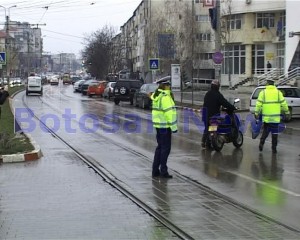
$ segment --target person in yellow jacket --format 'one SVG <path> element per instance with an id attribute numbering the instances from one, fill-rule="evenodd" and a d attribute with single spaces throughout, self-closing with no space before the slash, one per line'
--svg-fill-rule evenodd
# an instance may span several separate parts
<path id="1" fill-rule="evenodd" d="M 256 104 L 255 112 L 255 116 L 258 120 L 259 114 L 262 114 L 263 127 L 263 131 L 260 139 L 259 150 L 262 151 L 264 143 L 270 132 L 272 133 L 272 152 L 277 154 L 278 132 L 278 128 L 281 118 L 281 112 L 284 112 L 285 114 L 289 114 L 289 109 L 286 101 L 281 91 L 278 90 L 274 84 L 274 80 L 267 80 L 267 85 L 264 90 L 260 92 Z"/>
<path id="2" fill-rule="evenodd" d="M 156 130 L 157 147 L 156 148 L 152 168 L 152 177 L 173 178 L 168 172 L 167 162 L 171 149 L 171 139 L 172 133 L 176 133 L 178 129 L 177 124 L 177 114 L 173 98 L 173 94 L 171 93 L 170 86 L 171 83 L 169 78 L 164 78 L 156 82 L 159 84 L 158 88 L 150 97 L 152 101 L 152 120 L 153 126 Z"/>

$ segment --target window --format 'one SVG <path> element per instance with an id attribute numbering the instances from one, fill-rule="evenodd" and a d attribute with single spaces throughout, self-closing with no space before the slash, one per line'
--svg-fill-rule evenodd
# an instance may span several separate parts
<path id="1" fill-rule="evenodd" d="M 241 29 L 242 21 L 242 15 L 240 14 L 235 14 L 237 15 L 233 15 L 229 16 L 228 20 L 227 21 L 227 28 L 232 30 L 237 29 Z"/>
<path id="2" fill-rule="evenodd" d="M 211 34 L 209 33 L 197 33 L 196 36 L 196 40 L 201 41 L 211 41 Z"/>
<path id="3" fill-rule="evenodd" d="M 277 25 L 276 36 L 284 38 L 285 36 L 286 20 L 286 16 L 285 12 L 281 12 L 280 15 L 279 22 L 278 20 Z"/>
<path id="4" fill-rule="evenodd" d="M 195 0 L 195 3 L 200 3 L 200 0 Z"/>
<path id="5" fill-rule="evenodd" d="M 210 20 L 209 15 L 195 15 L 195 21 L 200 22 L 210 22 Z"/>
<path id="6" fill-rule="evenodd" d="M 261 28 L 265 27 L 267 28 L 274 27 L 274 22 L 275 14 L 273 13 L 257 13 L 256 16 L 256 26 L 257 28 Z"/>
<path id="7" fill-rule="evenodd" d="M 245 45 L 230 45 L 223 48 L 224 56 L 224 61 L 222 65 L 222 73 L 225 74 L 244 74 L 245 72 L 245 57 L 246 53 L 245 49 Z"/>
<path id="8" fill-rule="evenodd" d="M 213 53 L 197 53 L 197 59 L 204 60 L 211 60 L 212 58 Z"/>
<path id="9" fill-rule="evenodd" d="M 263 74 L 265 70 L 265 52 L 264 45 L 260 44 L 256 44 L 258 45 L 252 45 L 252 72 L 255 74 Z"/>

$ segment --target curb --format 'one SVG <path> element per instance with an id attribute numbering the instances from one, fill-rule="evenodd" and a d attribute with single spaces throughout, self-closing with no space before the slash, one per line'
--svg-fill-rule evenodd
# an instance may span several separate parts
<path id="1" fill-rule="evenodd" d="M 34 149 L 33 151 L 25 153 L 12 154 L 6 155 L 0 155 L 0 163 L 10 163 L 19 162 L 32 161 L 37 160 L 43 156 L 40 146 L 36 143 L 30 135 L 24 133 L 28 139 L 29 139 L 31 144 L 33 145 Z M 10 99 L 9 97 L 9 103 L 10 109 L 12 109 L 12 105 L 11 101 L 14 95 L 18 94 L 16 93 L 23 91 L 21 90 L 12 95 Z"/>
<path id="2" fill-rule="evenodd" d="M 10 163 L 19 162 L 32 161 L 37 160 L 43 156 L 40 146 L 33 140 L 30 136 L 26 135 L 30 140 L 31 144 L 33 145 L 35 150 L 31 151 L 31 152 L 15 154 L 4 155 L 0 156 L 0 162 L 3 163 Z"/>

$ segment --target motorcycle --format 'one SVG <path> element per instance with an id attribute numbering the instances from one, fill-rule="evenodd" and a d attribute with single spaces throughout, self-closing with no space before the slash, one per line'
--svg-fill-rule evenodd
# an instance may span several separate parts
<path id="1" fill-rule="evenodd" d="M 209 138 L 213 149 L 217 151 L 221 151 L 224 145 L 224 143 L 228 143 L 232 142 L 233 144 L 236 148 L 240 148 L 243 144 L 243 134 L 241 130 L 241 123 L 234 111 L 228 111 L 230 110 L 223 108 L 225 109 L 221 109 L 227 114 L 224 115 L 211 117 L 209 120 L 209 125 L 208 130 L 209 134 Z M 239 102 L 241 101 L 238 98 L 234 100 L 234 105 Z"/>

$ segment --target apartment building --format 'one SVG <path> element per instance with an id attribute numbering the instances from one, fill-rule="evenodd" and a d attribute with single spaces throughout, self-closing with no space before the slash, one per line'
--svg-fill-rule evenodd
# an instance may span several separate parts
<path id="1" fill-rule="evenodd" d="M 212 31 L 208 12 L 209 4 L 205 4 L 201 1 L 163 0 L 159 1 L 147 0 L 143 0 L 139 5 L 134 12 L 132 17 L 121 27 L 122 44 L 123 50 L 124 68 L 128 69 L 140 78 L 144 79 L 148 82 L 152 81 L 156 78 L 170 74 L 170 67 L 172 63 L 181 64 L 181 70 L 189 78 L 193 77 L 214 78 L 214 68 L 212 58 L 212 54 L 214 51 L 214 36 Z M 159 58 L 159 68 L 156 72 L 149 69 L 149 59 Z"/>
<path id="2" fill-rule="evenodd" d="M 9 28 L 4 30 L 6 34 L 3 39 L 0 34 L 0 42 L 7 42 L 6 47 L 0 46 L 6 53 L 8 61 L 7 60 L 6 68 L 7 74 L 12 77 L 17 76 L 26 76 L 30 72 L 38 72 L 41 68 L 42 55 L 43 43 L 41 33 L 41 29 L 37 28 L 31 28 L 31 25 L 27 22 L 10 21 L 4 26 Z"/>
<path id="3" fill-rule="evenodd" d="M 237 83 L 245 79 L 249 79 L 248 84 L 256 84 L 255 79 L 270 70 L 267 66 L 281 70 L 282 72 L 287 72 L 290 67 L 294 64 L 299 65 L 299 38 L 290 40 L 287 33 L 293 29 L 299 31 L 299 23 L 298 25 L 295 9 L 299 9 L 300 3 L 296 1 L 276 0 L 260 1 L 262 0 L 253 0 L 237 1 L 225 0 L 221 2 L 221 29 L 224 60 L 222 67 L 222 85 L 232 86 Z M 297 58 L 297 50 L 298 52 L 298 61 Z"/>

